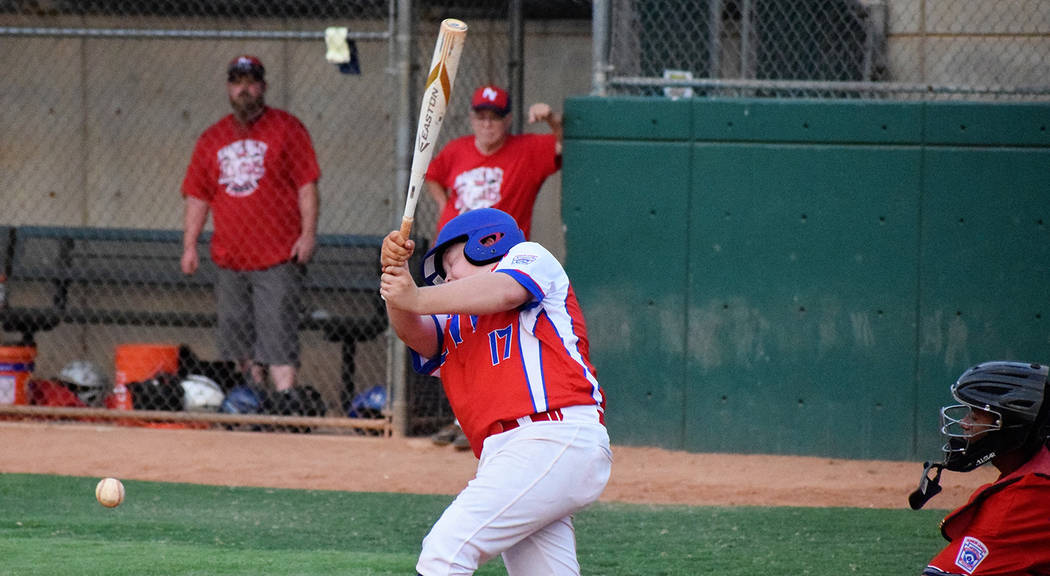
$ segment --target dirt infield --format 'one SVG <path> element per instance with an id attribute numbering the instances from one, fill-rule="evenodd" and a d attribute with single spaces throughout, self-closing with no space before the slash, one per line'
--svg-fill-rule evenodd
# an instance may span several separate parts
<path id="1" fill-rule="evenodd" d="M 0 423 L 0 472 L 50 474 L 225 485 L 353 491 L 372 491 L 451 495 L 457 493 L 473 475 L 477 462 L 471 453 L 433 445 L 427 438 L 384 438 L 337 435 L 234 432 L 214 430 L 172 430 L 77 424 L 5 422 Z M 862 461 L 821 458 L 760 455 L 698 454 L 640 447 L 614 446 L 613 473 L 601 500 L 638 503 L 702 505 L 821 506 L 907 508 L 906 498 L 921 474 L 921 463 L 911 462 Z M 961 504 L 978 485 L 995 479 L 995 470 L 987 467 L 968 474 L 944 473 L 944 492 L 929 503 L 929 508 L 952 508 Z"/>

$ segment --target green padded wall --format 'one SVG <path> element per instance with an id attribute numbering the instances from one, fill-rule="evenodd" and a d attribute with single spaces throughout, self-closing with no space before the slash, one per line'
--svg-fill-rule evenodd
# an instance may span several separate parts
<path id="1" fill-rule="evenodd" d="M 699 451 L 805 454 L 855 458 L 928 459 L 938 455 L 937 409 L 949 401 L 948 384 L 971 363 L 994 358 L 1050 361 L 1050 330 L 1045 320 L 1050 281 L 1050 160 L 1047 106 L 846 101 L 602 99 L 586 97 L 567 100 L 563 190 L 567 265 L 588 318 L 594 363 L 609 399 L 607 420 L 614 442 Z"/>

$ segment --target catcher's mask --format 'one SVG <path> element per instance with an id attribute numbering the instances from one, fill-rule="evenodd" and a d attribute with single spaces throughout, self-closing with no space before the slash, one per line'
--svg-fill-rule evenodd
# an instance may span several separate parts
<path id="1" fill-rule="evenodd" d="M 496 208 L 481 208 L 464 213 L 452 219 L 442 228 L 434 245 L 424 256 L 422 264 L 422 275 L 425 283 L 432 285 L 444 283 L 446 274 L 442 260 L 445 250 L 452 244 L 465 241 L 464 255 L 469 262 L 475 265 L 484 265 L 499 260 L 514 246 L 525 241 L 524 234 L 510 215 Z"/>
<path id="2" fill-rule="evenodd" d="M 951 387 L 951 392 L 958 404 L 946 406 L 941 409 L 944 462 L 939 464 L 926 463 L 919 489 L 908 498 L 913 508 L 917 509 L 941 490 L 938 484 L 941 469 L 963 472 L 968 472 L 1004 454 L 1019 450 L 1032 452 L 1046 442 L 1048 430 L 1048 414 L 1050 403 L 1044 401 L 1048 384 L 1048 366 L 1032 363 L 996 361 L 979 364 L 965 371 Z M 929 471 L 934 468 L 938 469 L 935 477 L 929 477 Z"/>

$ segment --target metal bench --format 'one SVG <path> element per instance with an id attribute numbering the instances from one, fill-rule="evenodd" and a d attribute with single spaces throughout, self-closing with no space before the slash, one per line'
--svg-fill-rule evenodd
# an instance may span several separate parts
<path id="1" fill-rule="evenodd" d="M 201 259 L 199 271 L 190 277 L 181 273 L 182 231 L 111 228 L 22 226 L 0 228 L 1 287 L 5 298 L 0 307 L 0 323 L 5 331 L 21 333 L 23 345 L 34 344 L 38 332 L 51 330 L 62 324 L 205 328 L 216 326 L 213 291 L 216 268 L 208 256 L 207 244 L 211 235 L 202 235 L 199 252 Z M 307 268 L 300 319 L 300 330 L 320 330 L 326 340 L 341 343 L 342 364 L 341 375 L 344 394 L 353 392 L 355 344 L 374 339 L 387 328 L 387 316 L 378 292 L 381 236 L 359 235 L 318 235 L 316 254 Z"/>

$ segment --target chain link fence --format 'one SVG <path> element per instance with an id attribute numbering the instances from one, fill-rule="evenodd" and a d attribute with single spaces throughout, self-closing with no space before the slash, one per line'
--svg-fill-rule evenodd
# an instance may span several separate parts
<path id="1" fill-rule="evenodd" d="M 6 77 L 0 100 L 0 130 L 5 136 L 0 149 L 5 302 L 3 316 L 6 350 L 33 349 L 33 370 L 24 401 L 48 405 L 99 407 L 303 416 L 346 416 L 354 398 L 376 386 L 385 388 L 387 368 L 384 313 L 377 297 L 377 236 L 389 229 L 394 150 L 389 103 L 394 89 L 390 73 L 391 4 L 386 0 L 365 0 L 343 5 L 318 1 L 269 3 L 124 1 L 73 2 L 69 1 L 0 2 L 0 52 Z M 241 389 L 246 379 L 238 366 L 221 361 L 216 339 L 215 266 L 210 257 L 212 218 L 199 244 L 200 268 L 192 275 L 182 274 L 183 182 L 198 136 L 232 111 L 226 86 L 228 61 L 240 54 L 255 54 L 265 66 L 265 104 L 293 113 L 307 129 L 321 171 L 318 243 L 293 320 L 299 328 L 299 398 L 278 395 L 269 381 L 248 393 Z M 309 154 L 303 149 L 280 150 L 273 141 L 270 157 L 218 153 L 224 162 L 222 193 L 260 191 L 267 175 L 283 179 L 282 164 Z M 279 230 L 295 232 L 299 221 L 274 220 L 274 210 L 241 213 L 236 220 L 236 251 L 255 246 Z M 361 67 L 359 74 L 344 74 L 325 59 L 324 30 L 335 25 L 349 26 Z M 371 404 L 359 407 L 355 416 L 377 416 Z M 56 382 L 77 393 L 54 398 Z M 208 377 L 209 382 L 188 379 L 192 373 Z"/>
<path id="2" fill-rule="evenodd" d="M 371 418 L 390 408 L 390 384 L 403 363 L 394 359 L 378 297 L 378 239 L 399 222 L 404 191 L 398 188 L 398 130 L 416 125 L 398 110 L 399 90 L 410 90 L 413 116 L 440 20 L 454 16 L 470 23 L 469 42 L 439 145 L 469 131 L 468 93 L 481 83 L 511 84 L 515 67 L 510 16 L 522 3 L 463 0 L 444 2 L 298 0 L 281 2 L 134 0 L 112 1 L 0 0 L 0 59 L 6 75 L 0 91 L 0 237 L 3 344 L 0 348 L 0 403 L 120 408 L 122 401 L 110 392 L 115 382 L 127 383 L 132 394 L 128 405 L 140 410 L 217 412 L 219 423 L 239 422 L 258 428 L 254 412 L 290 413 L 273 404 L 273 382 L 265 383 L 259 394 L 230 393 L 245 382 L 236 367 L 222 360 L 216 340 L 215 265 L 210 258 L 211 218 L 199 242 L 200 269 L 190 277 L 181 272 L 184 201 L 181 190 L 198 136 L 232 110 L 226 89 L 227 63 L 236 55 L 253 54 L 266 66 L 265 104 L 294 114 L 307 129 L 320 167 L 318 247 L 307 272 L 297 313 L 301 346 L 298 385 L 314 390 L 291 415 Z M 452 419 L 438 381 L 407 374 L 408 434 L 427 433 Z M 334 26 L 347 26 L 359 71 L 326 62 L 325 30 Z M 531 1 L 516 16 L 578 18 L 589 15 L 589 3 Z M 411 51 L 410 87 L 400 86 L 397 28 L 402 12 L 410 13 Z M 425 198 L 417 211 L 417 234 L 425 246 L 436 223 L 435 207 Z M 190 373 L 204 374 L 220 388 L 222 397 L 188 381 Z M 242 217 L 248 228 L 283 226 L 258 213 Z M 231 179 L 249 183 L 260 166 L 249 163 Z M 43 390 L 70 391 L 59 398 L 41 396 Z"/>
<path id="3" fill-rule="evenodd" d="M 595 91 L 601 94 L 746 97 L 853 97 L 901 99 L 1050 100 L 1050 2 L 1043 0 L 975 1 L 969 0 L 595 0 L 596 71 Z"/>
<path id="4" fill-rule="evenodd" d="M 201 273 L 186 277 L 180 271 L 183 201 L 180 190 L 198 135 L 232 110 L 226 92 L 226 65 L 235 54 L 256 54 L 266 66 L 266 103 L 297 115 L 309 132 L 320 168 L 319 244 L 299 310 L 302 383 L 316 389 L 326 416 L 369 413 L 377 399 L 389 402 L 391 383 L 408 370 L 391 346 L 368 272 L 375 256 L 374 241 L 397 224 L 402 199 L 399 133 L 413 130 L 419 90 L 440 20 L 454 16 L 470 23 L 469 40 L 439 144 L 469 131 L 467 95 L 482 82 L 504 84 L 523 105 L 519 19 L 593 19 L 593 63 L 543 72 L 549 85 L 590 74 L 595 94 L 745 97 L 855 97 L 917 99 L 1047 100 L 1050 95 L 1050 0 L 973 1 L 969 0 L 457 0 L 414 2 L 406 0 L 295 0 L 276 2 L 145 0 L 0 0 L 0 60 L 6 76 L 0 87 L 0 253 L 3 257 L 3 344 L 0 355 L 0 404 L 9 401 L 3 390 L 32 363 L 32 379 L 55 380 L 74 360 L 92 362 L 110 386 L 118 375 L 117 351 L 132 344 L 174 345 L 193 368 L 224 375 L 215 338 L 214 265 L 206 258 L 212 226 L 204 230 Z M 422 433 L 451 419 L 437 382 L 407 374 L 408 433 Z M 347 26 L 358 57 L 359 73 L 346 73 L 325 60 L 324 32 L 331 26 Z M 406 10 L 411 31 L 409 85 L 404 87 L 397 34 Z M 425 197 L 418 208 L 416 231 L 424 245 L 434 236 L 435 208 Z M 553 64 L 562 45 L 550 26 L 537 35 L 543 45 L 531 58 Z M 407 89 L 411 105 L 398 105 Z"/>

